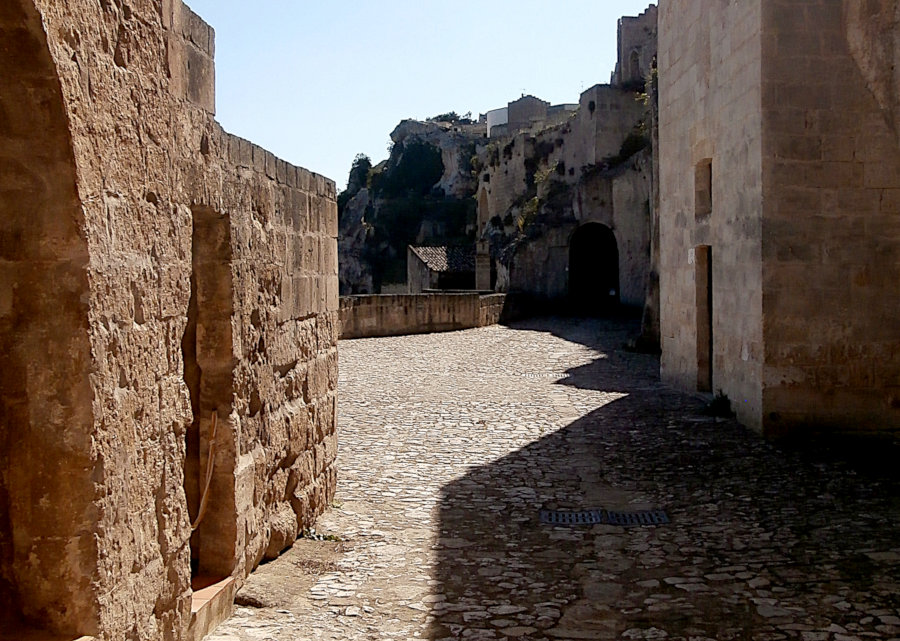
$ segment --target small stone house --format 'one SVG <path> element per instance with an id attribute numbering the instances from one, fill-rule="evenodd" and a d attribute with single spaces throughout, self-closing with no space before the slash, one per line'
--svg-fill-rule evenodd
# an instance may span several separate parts
<path id="1" fill-rule="evenodd" d="M 407 262 L 408 286 L 410 293 L 421 293 L 428 290 L 471 290 L 475 288 L 475 246 L 409 246 Z"/>

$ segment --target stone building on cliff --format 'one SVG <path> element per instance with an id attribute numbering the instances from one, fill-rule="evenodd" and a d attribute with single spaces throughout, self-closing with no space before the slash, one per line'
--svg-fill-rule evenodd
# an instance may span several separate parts
<path id="1" fill-rule="evenodd" d="M 664 379 L 688 389 L 723 392 L 742 421 L 771 436 L 814 427 L 818 429 L 898 430 L 900 423 L 900 161 L 897 28 L 900 2 L 841 0 L 761 0 L 728 3 L 715 0 L 661 0 L 659 12 L 659 121 L 662 371 Z"/>
<path id="2" fill-rule="evenodd" d="M 0 632 L 20 639 L 27 623 L 70 638 L 86 635 L 104 640 L 184 640 L 198 632 L 208 614 L 192 596 L 192 582 L 222 580 L 221 590 L 232 590 L 263 558 L 276 556 L 327 505 L 334 491 L 336 350 L 338 297 L 335 187 L 331 181 L 285 162 L 251 143 L 225 133 L 214 120 L 214 31 L 178 0 L 129 3 L 82 0 L 6 0 L 0 9 L 0 393 Z"/>
<path id="3" fill-rule="evenodd" d="M 619 22 L 619 49 L 628 55 L 629 73 L 614 72 L 612 85 L 596 85 L 581 94 L 577 107 L 548 116 L 548 104 L 525 96 L 526 116 L 516 116 L 517 125 L 491 128 L 492 132 L 510 130 L 508 137 L 495 138 L 479 152 L 477 171 L 479 175 L 478 193 L 477 288 L 509 292 L 540 310 L 602 311 L 621 304 L 640 308 L 645 304 L 653 273 L 653 164 L 650 146 L 651 116 L 644 83 L 651 76 L 656 34 L 656 7 L 652 5 L 640 15 Z M 515 104 L 510 102 L 510 122 Z"/>

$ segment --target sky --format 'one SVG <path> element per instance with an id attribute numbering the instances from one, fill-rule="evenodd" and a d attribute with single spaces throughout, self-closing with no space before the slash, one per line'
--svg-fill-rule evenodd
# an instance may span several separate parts
<path id="1" fill-rule="evenodd" d="M 226 130 L 261 145 L 287 161 L 333 179 L 343 190 L 353 158 L 365 152 L 375 164 L 388 156 L 389 134 L 403 118 L 423 119 L 451 111 L 479 115 L 528 93 L 556 104 L 577 102 L 580 92 L 598 83 L 608 83 L 616 58 L 617 20 L 622 15 L 639 15 L 651 0 L 542 0 L 457 0 L 451 4 L 420 0 L 187 0 L 188 5 L 216 30 L 216 117 Z"/>

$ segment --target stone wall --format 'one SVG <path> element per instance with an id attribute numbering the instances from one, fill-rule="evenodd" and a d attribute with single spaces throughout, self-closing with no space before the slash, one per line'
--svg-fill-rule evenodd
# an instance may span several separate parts
<path id="1" fill-rule="evenodd" d="M 894 52 L 898 9 L 897 1 L 871 3 L 767 0 L 763 5 L 763 137 L 764 215 L 762 238 L 765 368 L 763 376 L 764 428 L 775 435 L 800 427 L 873 430 L 900 429 L 900 262 L 900 153 L 896 125 L 896 86 L 883 81 L 896 76 Z M 869 55 L 878 50 L 884 57 Z"/>
<path id="2" fill-rule="evenodd" d="M 5 356 L 0 441 L 0 602 L 13 604 L 13 613 L 51 631 L 103 639 L 182 640 L 189 624 L 192 551 L 199 572 L 242 579 L 264 556 L 275 554 L 326 505 L 334 489 L 337 308 L 336 214 L 334 184 L 223 132 L 214 120 L 213 31 L 178 1 L 113 3 L 12 0 L 0 13 L 0 35 L 17 46 L 2 48 L 0 159 L 0 345 Z M 190 537 L 206 468 L 213 412 L 218 418 L 209 506 L 196 534 Z"/>
<path id="3" fill-rule="evenodd" d="M 742 421 L 774 437 L 802 430 L 895 430 L 900 428 L 900 303 L 895 286 L 900 275 L 897 193 L 900 186 L 900 147 L 894 124 L 893 53 L 897 2 L 870 3 L 769 0 L 738 4 L 670 0 L 660 5 L 660 209 L 663 378 L 688 388 L 704 387 L 727 394 Z M 711 298 L 703 292 L 707 276 L 697 262 L 711 257 Z"/>
<path id="4" fill-rule="evenodd" d="M 402 335 L 450 331 L 480 327 L 495 324 L 499 321 L 504 309 L 505 295 L 481 295 L 477 293 L 450 293 L 446 294 L 404 294 L 342 297 L 340 301 L 341 328 L 340 335 L 341 339 Z"/>
<path id="5" fill-rule="evenodd" d="M 408 293 L 421 293 L 428 289 L 437 288 L 437 274 L 431 271 L 427 264 L 417 256 L 410 247 L 407 252 L 407 289 Z"/>
<path id="6" fill-rule="evenodd" d="M 659 3 L 659 57 L 660 266 L 662 374 L 665 381 L 696 390 L 707 356 L 706 346 L 698 338 L 706 297 L 697 274 L 696 247 L 712 246 L 712 333 L 714 346 L 712 387 L 728 395 L 742 421 L 758 425 L 762 409 L 761 386 L 763 372 L 761 226 L 763 199 L 762 171 L 761 56 L 761 2 L 730 3 L 671 0 Z M 712 213 L 699 213 L 695 206 L 695 179 L 698 167 L 708 158 L 712 161 Z"/>
<path id="7" fill-rule="evenodd" d="M 480 295 L 479 306 L 479 326 L 484 327 L 497 324 L 506 319 L 506 304 L 507 296 L 503 294 Z"/>

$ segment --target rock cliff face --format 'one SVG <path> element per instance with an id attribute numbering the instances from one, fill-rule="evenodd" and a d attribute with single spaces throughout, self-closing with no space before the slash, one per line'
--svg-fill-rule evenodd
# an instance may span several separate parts
<path id="1" fill-rule="evenodd" d="M 478 182 L 471 170 L 470 160 L 485 143 L 484 136 L 485 126 L 477 124 L 462 124 L 428 121 L 403 120 L 390 135 L 393 145 L 402 145 L 412 140 L 432 145 L 440 151 L 443 170 L 440 180 L 433 187 L 450 197 L 459 198 L 472 197 Z"/>
<path id="2" fill-rule="evenodd" d="M 369 170 L 365 185 L 352 173 L 348 190 L 341 195 L 339 241 L 341 294 L 380 293 L 383 288 L 404 286 L 406 279 L 406 247 L 411 244 L 474 243 L 475 217 L 474 193 L 477 183 L 470 161 L 485 144 L 483 125 L 407 120 L 400 123 L 391 134 L 393 144 L 390 157 Z"/>
<path id="3" fill-rule="evenodd" d="M 374 286 L 372 268 L 367 259 L 366 252 L 366 244 L 372 230 L 371 226 L 365 221 L 367 213 L 371 216 L 372 211 L 370 193 L 367 188 L 362 188 L 348 200 L 339 215 L 339 276 L 342 295 L 365 294 L 374 293 Z"/>

